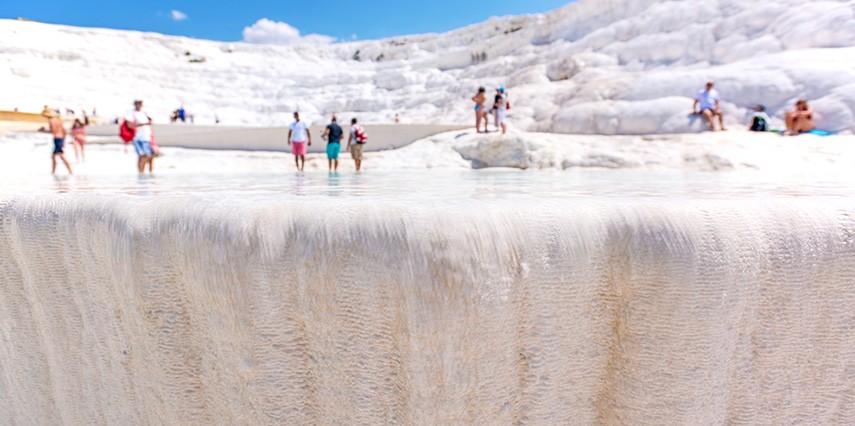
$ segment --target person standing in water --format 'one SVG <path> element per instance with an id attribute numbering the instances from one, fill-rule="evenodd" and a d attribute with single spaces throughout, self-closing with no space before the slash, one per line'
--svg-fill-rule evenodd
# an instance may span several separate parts
<path id="1" fill-rule="evenodd" d="M 85 154 L 86 128 L 89 124 L 89 119 L 84 110 L 83 115 L 83 121 L 76 117 L 72 126 L 71 133 L 73 140 L 76 162 L 85 162 Z"/>
<path id="2" fill-rule="evenodd" d="M 59 157 L 66 167 L 70 175 L 73 174 L 69 163 L 65 157 L 63 149 L 65 137 L 67 136 L 66 131 L 61 121 L 52 111 L 46 109 L 41 113 L 48 121 L 48 128 L 39 130 L 52 134 L 53 138 L 54 147 L 52 155 L 52 174 L 56 174 L 57 161 L 57 157 Z"/>
<path id="3" fill-rule="evenodd" d="M 142 111 L 143 104 L 143 100 L 134 100 L 134 109 L 128 112 L 125 116 L 125 120 L 128 126 L 135 131 L 133 140 L 133 144 L 138 157 L 138 172 L 142 175 L 145 171 L 147 165 L 150 172 L 153 173 L 153 154 L 151 142 L 152 136 L 152 120 L 146 113 Z"/>
<path id="4" fill-rule="evenodd" d="M 329 125 L 327 125 L 322 135 L 322 139 L 327 140 L 327 146 L 326 151 L 328 159 L 329 172 L 337 171 L 339 164 L 340 143 L 343 131 L 337 123 L 337 118 L 333 116 Z"/>
<path id="5" fill-rule="evenodd" d="M 480 124 L 483 119 L 484 123 L 484 133 L 488 133 L 488 113 L 485 106 L 486 102 L 486 89 L 480 86 L 476 95 L 472 97 L 472 101 L 475 103 L 474 111 L 475 109 L 476 131 L 477 133 L 481 133 L 480 128 Z"/>
<path id="6" fill-rule="evenodd" d="M 351 122 L 350 134 L 348 140 L 346 149 L 350 151 L 355 163 L 355 167 L 357 172 L 361 171 L 361 167 L 363 156 L 363 147 L 367 140 L 364 128 L 357 123 L 357 118 L 353 118 Z"/>
<path id="7" fill-rule="evenodd" d="M 305 122 L 301 122 L 298 111 L 293 114 L 295 121 L 290 125 L 288 137 L 288 144 L 292 146 L 292 151 L 298 171 L 303 171 L 305 164 L 305 156 L 307 152 L 307 145 L 311 145 L 311 138 L 308 127 Z"/>

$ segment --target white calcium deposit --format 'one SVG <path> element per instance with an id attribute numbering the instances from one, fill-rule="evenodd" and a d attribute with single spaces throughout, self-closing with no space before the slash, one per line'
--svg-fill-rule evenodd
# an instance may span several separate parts
<path id="1" fill-rule="evenodd" d="M 847 200 L 742 200 L 581 198 L 409 199 L 326 196 L 177 196 L 166 193 L 159 196 L 57 194 L 0 198 L 0 409 L 9 424 L 726 424 L 845 424 L 855 417 L 851 368 L 855 352 L 852 329 L 855 306 L 855 206 Z"/>
<path id="2" fill-rule="evenodd" d="M 707 80 L 715 80 L 729 124 L 743 122 L 747 105 L 764 103 L 780 128 L 782 114 L 798 98 L 808 98 L 816 109 L 820 129 L 852 133 L 855 123 L 855 1 L 744 0 L 676 1 L 583 0 L 546 14 L 496 18 L 448 33 L 396 37 L 390 39 L 331 44 L 280 46 L 217 42 L 139 32 L 81 28 L 0 19 L 0 108 L 39 111 L 44 106 L 97 109 L 104 116 L 122 115 L 134 98 L 143 98 L 158 121 L 165 121 L 170 111 L 183 104 L 202 122 L 211 123 L 217 117 L 227 124 L 274 125 L 290 122 L 292 110 L 300 110 L 309 121 L 316 121 L 333 112 L 358 115 L 368 121 L 389 122 L 397 112 L 405 122 L 467 123 L 473 120 L 471 98 L 478 86 L 507 86 L 510 91 L 512 124 L 520 130 L 585 134 L 651 134 L 678 133 L 700 129 L 703 123 L 689 114 L 693 97 Z"/>
<path id="3" fill-rule="evenodd" d="M 730 132 L 650 137 L 443 134 L 394 151 L 366 153 L 364 173 L 354 174 L 346 157 L 341 175 L 326 175 L 323 155 L 309 155 L 307 174 L 294 174 L 291 155 L 277 153 L 165 149 L 152 177 L 134 175 L 135 156 L 118 145 L 89 145 L 86 164 L 73 164 L 76 176 L 48 176 L 49 135 L 14 134 L 0 142 L 0 158 L 10 160 L 0 173 L 0 408 L 10 424 L 727 424 L 844 424 L 855 417 L 851 368 L 855 355 L 852 327 L 855 308 L 855 220 L 852 137 L 793 137 Z"/>
<path id="4" fill-rule="evenodd" d="M 838 136 L 824 137 L 809 135 L 786 137 L 777 134 L 736 131 L 693 134 L 625 136 L 571 135 L 517 132 L 506 134 L 475 134 L 474 130 L 443 133 L 417 141 L 398 149 L 366 153 L 365 169 L 369 171 L 389 171 L 464 170 L 494 168 L 508 168 L 530 170 L 620 169 L 683 172 L 708 171 L 755 171 L 761 174 L 788 175 L 834 174 L 838 179 L 855 178 L 855 136 Z M 233 175 L 262 172 L 281 173 L 293 170 L 293 157 L 290 153 L 202 150 L 163 147 L 163 156 L 156 159 L 155 166 L 159 175 L 192 174 L 211 172 Z M 0 170 L 0 177 L 18 178 L 48 173 L 53 147 L 50 134 L 16 133 L 0 138 L 0 157 L 10 160 Z M 83 176 L 108 175 L 132 175 L 136 173 L 136 156 L 133 149 L 114 144 L 87 144 L 85 164 L 75 162 L 72 144 L 67 141 L 65 151 L 76 174 Z M 326 171 L 328 167 L 327 154 L 309 154 L 306 158 L 306 171 Z M 355 171 L 349 153 L 342 152 L 340 170 L 349 173 Z"/>
<path id="5" fill-rule="evenodd" d="M 309 154 L 306 173 L 294 173 L 293 156 L 282 153 L 163 148 L 152 175 L 136 176 L 134 151 L 91 137 L 85 163 L 73 163 L 74 176 L 48 174 L 52 144 L 48 134 L 12 133 L 0 141 L 0 423 L 17 425 L 140 424 L 188 425 L 339 424 L 491 425 L 496 424 L 852 424 L 855 406 L 855 135 L 781 137 L 748 132 L 740 122 L 746 103 L 765 103 L 775 116 L 800 96 L 811 100 L 822 128 L 851 134 L 855 104 L 855 1 L 649 1 L 583 0 L 548 14 L 495 19 L 450 33 L 351 43 L 281 47 L 205 41 L 143 33 L 0 21 L 0 108 L 85 107 L 105 116 L 123 113 L 132 98 L 144 98 L 150 111 L 161 119 L 182 102 L 202 120 L 259 125 L 285 124 L 297 108 L 312 122 L 333 111 L 381 123 L 400 113 L 406 122 L 473 122 L 470 97 L 478 85 L 510 87 L 513 128 L 507 135 L 454 131 L 419 140 L 399 149 L 366 153 L 362 174 L 343 153 L 341 174 L 327 174 L 324 154 Z M 688 114 L 692 95 L 709 79 L 717 80 L 731 131 L 688 134 L 702 125 Z"/>

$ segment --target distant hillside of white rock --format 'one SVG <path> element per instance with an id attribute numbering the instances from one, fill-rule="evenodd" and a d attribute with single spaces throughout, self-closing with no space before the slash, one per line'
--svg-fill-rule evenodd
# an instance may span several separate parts
<path id="1" fill-rule="evenodd" d="M 451 32 L 339 44 L 283 46 L 217 42 L 139 32 L 81 28 L 0 19 L 0 108 L 38 111 L 44 105 L 90 109 L 97 106 L 100 115 L 120 115 L 134 98 L 143 98 L 156 120 L 165 121 L 170 111 L 183 104 L 202 122 L 213 122 L 215 117 L 228 124 L 273 125 L 290 121 L 290 111 L 299 110 L 313 122 L 335 111 L 345 118 L 355 114 L 367 121 L 390 122 L 397 112 L 405 122 L 467 123 L 473 120 L 471 97 L 478 86 L 508 86 L 512 104 L 510 119 L 517 128 L 538 132 L 628 134 L 675 133 L 701 129 L 700 121 L 689 115 L 692 95 L 708 80 L 715 80 L 731 125 L 740 125 L 747 105 L 763 103 L 776 118 L 798 98 L 807 98 L 818 111 L 820 127 L 830 131 L 855 132 L 855 1 L 777 1 L 742 0 L 678 1 L 583 0 L 546 14 L 497 18 Z"/>

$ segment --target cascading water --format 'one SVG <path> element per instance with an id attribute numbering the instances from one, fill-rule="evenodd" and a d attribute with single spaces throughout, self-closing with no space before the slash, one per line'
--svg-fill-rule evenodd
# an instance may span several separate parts
<path id="1" fill-rule="evenodd" d="M 470 184 L 448 196 L 378 196 L 366 188 L 369 177 L 343 185 L 304 189 L 302 197 L 266 195 L 131 195 L 7 195 L 0 203 L 0 408 L 9 424 L 632 424 L 843 424 L 855 418 L 853 361 L 855 353 L 855 204 L 843 197 L 773 197 L 761 202 L 746 196 L 604 197 L 574 195 L 541 185 L 547 196 L 495 195 L 506 183 Z"/>

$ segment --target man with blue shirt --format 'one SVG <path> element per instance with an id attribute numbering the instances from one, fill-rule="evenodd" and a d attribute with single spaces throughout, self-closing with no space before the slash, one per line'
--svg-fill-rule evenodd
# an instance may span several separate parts
<path id="1" fill-rule="evenodd" d="M 717 117 L 722 131 L 726 130 L 723 123 L 723 116 L 719 105 L 720 99 L 718 92 L 713 88 L 715 84 L 711 81 L 706 83 L 705 89 L 698 92 L 694 99 L 693 108 L 693 113 L 699 113 L 703 115 L 706 120 L 710 130 L 715 131 L 714 118 Z"/>

